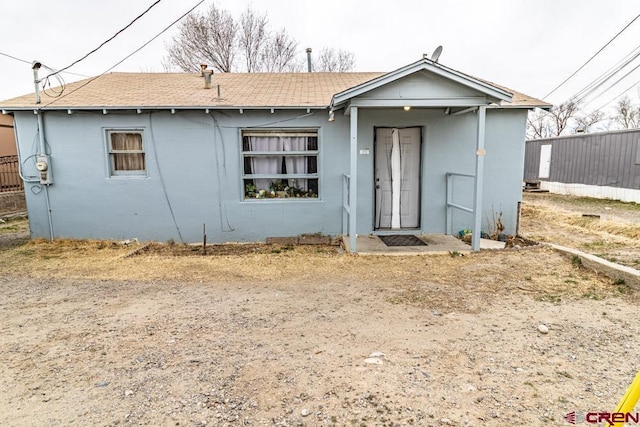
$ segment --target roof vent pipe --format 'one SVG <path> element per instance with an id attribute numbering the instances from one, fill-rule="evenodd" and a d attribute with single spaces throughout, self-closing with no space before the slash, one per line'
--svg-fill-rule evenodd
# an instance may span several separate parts
<path id="1" fill-rule="evenodd" d="M 312 72 L 312 61 L 311 56 L 312 50 L 311 48 L 307 48 L 306 50 L 307 58 L 308 72 Z"/>
<path id="2" fill-rule="evenodd" d="M 208 65 L 206 64 L 200 64 L 201 73 L 201 77 L 202 75 L 204 78 L 205 72 L 206 68 L 207 70 Z"/>
<path id="3" fill-rule="evenodd" d="M 204 88 L 207 89 L 211 89 L 212 87 L 212 80 L 213 70 L 205 70 L 203 71 L 204 81 Z"/>
<path id="4" fill-rule="evenodd" d="M 32 63 L 32 67 L 34 79 L 35 94 L 36 100 L 36 104 L 40 104 L 41 100 L 39 90 L 39 85 L 40 81 L 39 79 L 38 72 L 41 67 L 42 64 L 38 61 L 33 61 Z"/>

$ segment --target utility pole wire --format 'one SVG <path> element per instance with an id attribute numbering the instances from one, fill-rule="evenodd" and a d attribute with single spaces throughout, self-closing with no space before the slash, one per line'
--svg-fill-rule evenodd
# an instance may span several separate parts
<path id="1" fill-rule="evenodd" d="M 601 110 L 615 100 L 626 93 L 630 90 L 635 86 L 639 84 L 640 84 L 640 80 L 639 80 L 629 87 L 604 104 L 595 110 L 593 111 L 599 111 Z"/>
<path id="2" fill-rule="evenodd" d="M 604 95 L 607 91 L 611 89 L 620 82 L 627 77 L 637 69 L 640 68 L 640 64 L 638 64 L 632 69 L 613 83 L 607 87 L 604 91 L 601 92 L 600 96 Z M 584 104 L 587 105 L 597 98 L 597 97 L 587 102 Z M 581 101 L 585 100 L 583 98 Z"/>
<path id="3" fill-rule="evenodd" d="M 21 59 L 11 55 L 1 52 L 0 51 L 0 55 L 16 60 L 22 62 L 29 64 L 31 64 L 32 63 L 26 60 L 22 59 Z"/>
<path id="4" fill-rule="evenodd" d="M 640 14 L 639 14 L 630 22 L 611 39 L 601 48 L 588 60 L 574 72 L 562 82 L 542 98 L 546 98 L 549 96 L 562 86 L 579 72 L 599 54 L 611 43 L 640 17 Z"/>
<path id="5" fill-rule="evenodd" d="M 190 13 L 203 3 L 206 0 L 201 0 L 196 4 L 189 10 L 182 15 L 158 33 L 135 50 L 129 54 L 112 66 L 97 76 L 92 78 L 73 90 L 65 94 L 63 94 L 54 100 L 47 104 L 42 107 L 46 107 L 63 98 L 69 95 L 86 86 L 104 75 L 141 50 L 168 30 Z"/>
<path id="6" fill-rule="evenodd" d="M 57 71 L 46 76 L 43 80 L 45 80 L 54 75 L 68 69 L 87 58 L 89 56 L 97 51 L 105 45 L 114 39 L 146 14 L 155 6 L 163 0 L 157 0 L 152 4 L 142 13 L 135 18 L 127 25 L 118 31 L 111 37 L 100 44 L 100 45 L 66 67 L 64 67 Z"/>
<path id="7" fill-rule="evenodd" d="M 17 61 L 32 65 L 32 62 L 19 58 L 16 57 L 2 52 L 0 52 L 0 55 L 13 59 Z M 68 74 L 86 78 L 91 77 L 86 75 L 65 71 L 63 72 L 66 74 Z M 59 72 L 61 71 L 56 71 Z"/>
<path id="8" fill-rule="evenodd" d="M 594 92 L 607 81 L 612 78 L 623 69 L 637 58 L 640 56 L 640 44 L 626 57 L 601 75 L 578 92 L 570 98 L 578 101 L 575 102 L 581 102 Z"/>

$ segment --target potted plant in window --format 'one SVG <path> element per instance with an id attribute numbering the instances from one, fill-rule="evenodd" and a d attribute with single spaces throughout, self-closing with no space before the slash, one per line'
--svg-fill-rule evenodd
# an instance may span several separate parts
<path id="1" fill-rule="evenodd" d="M 251 182 L 249 182 L 245 184 L 245 197 L 248 198 L 252 198 L 257 197 L 257 192 L 256 185 Z"/>
<path id="2" fill-rule="evenodd" d="M 290 197 L 288 193 L 289 189 L 288 185 L 282 181 L 278 180 L 279 181 L 272 181 L 270 185 L 270 190 L 275 193 L 275 197 L 279 198 L 283 198 Z"/>

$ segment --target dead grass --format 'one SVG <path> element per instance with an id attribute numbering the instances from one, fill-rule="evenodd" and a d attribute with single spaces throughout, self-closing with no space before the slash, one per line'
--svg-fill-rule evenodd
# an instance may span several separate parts
<path id="1" fill-rule="evenodd" d="M 436 276 L 432 278 L 432 284 L 426 287 L 423 281 L 398 287 L 399 293 L 388 299 L 391 303 L 424 306 L 431 306 L 445 295 L 449 309 L 474 312 L 483 310 L 477 303 L 483 299 L 488 302 L 506 294 L 526 294 L 538 300 L 559 303 L 563 301 L 585 298 L 598 300 L 626 293 L 623 285 L 619 286 L 607 277 L 594 274 L 578 265 L 572 264 L 571 260 L 546 247 L 541 247 L 524 251 L 493 253 L 481 253 L 455 259 L 453 263 L 438 266 Z M 468 305 L 467 300 L 476 302 Z"/>
<path id="2" fill-rule="evenodd" d="M 549 203 L 558 206 L 562 206 L 566 208 L 587 209 L 594 209 L 613 208 L 620 210 L 634 211 L 637 212 L 640 208 L 639 204 L 632 202 L 625 202 L 617 200 L 605 199 L 557 194 L 551 193 L 524 193 L 524 199 L 528 201 L 534 200 L 539 203 Z"/>
<path id="3" fill-rule="evenodd" d="M 593 234 L 601 234 L 605 233 L 613 235 L 621 236 L 632 239 L 636 239 L 640 238 L 640 224 L 630 224 L 589 217 L 584 217 L 580 214 L 564 212 L 539 206 L 522 205 L 522 217 L 547 222 L 556 226 L 563 226 L 586 232 Z"/>
<path id="4" fill-rule="evenodd" d="M 609 200 L 597 200 L 556 195 L 525 193 L 522 211 L 520 233 L 539 242 L 549 242 L 575 248 L 619 264 L 635 268 L 640 267 L 640 205 Z M 600 215 L 600 219 L 588 216 L 582 214 Z"/>
<path id="5" fill-rule="evenodd" d="M 0 234 L 14 233 L 23 232 L 29 232 L 29 227 L 28 220 L 23 218 L 18 219 L 14 219 L 8 220 L 6 222 L 0 223 Z"/>
<path id="6" fill-rule="evenodd" d="M 524 294 L 543 301 L 557 302 L 579 298 L 600 299 L 623 294 L 623 286 L 614 283 L 608 278 L 594 274 L 548 248 L 540 247 L 519 251 L 480 252 L 461 257 L 435 256 L 388 257 L 382 256 L 354 256 L 338 254 L 335 247 L 325 246 L 250 244 L 207 245 L 207 256 L 202 255 L 202 246 L 171 243 L 124 243 L 113 241 L 60 239 L 52 242 L 39 239 L 24 243 L 20 242 L 0 251 L 0 271 L 5 274 L 38 278 L 152 283 L 159 282 L 175 282 L 210 283 L 221 281 L 242 284 L 249 281 L 293 284 L 313 282 L 321 278 L 328 283 L 369 282 L 386 284 L 390 293 L 384 296 L 390 303 L 422 306 L 437 305 L 453 310 L 476 312 L 482 306 L 476 301 L 489 301 L 506 294 Z M 522 212 L 523 224 L 538 234 L 526 234 L 530 238 L 585 248 L 609 258 L 619 256 L 612 252 L 628 247 L 625 239 L 640 237 L 640 225 L 585 218 L 576 213 L 554 210 L 550 207 L 524 203 Z M 19 227 L 28 228 L 26 220 L 21 220 Z M 581 245 L 573 245 L 576 235 Z"/>
<path id="7" fill-rule="evenodd" d="M 437 256 L 388 257 L 384 256 L 354 256 L 337 254 L 336 248 L 328 246 L 286 246 L 259 244 L 212 245 L 207 256 L 195 255 L 202 247 L 153 243 L 148 245 L 136 243 L 126 246 L 116 242 L 89 240 L 56 240 L 52 242 L 39 239 L 0 252 L 1 271 L 5 274 L 35 278 L 153 283 L 158 282 L 187 282 L 196 283 L 229 282 L 241 285 L 246 282 L 264 282 L 290 284 L 313 282 L 321 278 L 328 284 L 358 282 L 385 283 L 390 293 L 385 298 L 391 303 L 424 306 L 437 306 L 447 310 L 474 312 L 481 309 L 480 301 L 489 301 L 506 294 L 525 294 L 540 300 L 555 302 L 580 298 L 600 299 L 620 294 L 609 278 L 596 275 L 578 266 L 550 249 L 541 247 L 524 251 L 482 252 L 461 257 Z"/>
<path id="8" fill-rule="evenodd" d="M 211 245 L 207 247 L 208 256 L 201 256 L 201 246 L 162 244 L 158 243 L 144 244 L 136 242 L 126 245 L 113 241 L 63 239 L 53 240 L 36 239 L 19 246 L 0 251 L 0 263 L 4 273 L 34 277 L 41 277 L 78 279 L 89 278 L 96 280 L 136 280 L 146 282 L 161 280 L 174 281 L 186 280 L 207 281 L 221 277 L 241 279 L 250 277 L 259 280 L 274 280 L 296 272 L 304 272 L 304 266 L 300 266 L 301 261 L 308 258 L 307 266 L 324 257 L 337 257 L 335 247 L 300 246 L 295 248 L 286 246 L 259 244 L 245 244 Z"/>
<path id="9" fill-rule="evenodd" d="M 151 243 L 146 245 L 136 252 L 136 255 L 157 255 L 180 256 L 210 256 L 233 255 L 270 254 L 277 254 L 294 250 L 294 245 L 267 244 L 259 243 L 238 243 L 216 244 L 208 244 L 205 249 L 201 244 L 178 244 L 171 242 L 166 244 L 158 243 Z M 336 253 L 336 248 L 330 246 L 318 245 L 298 246 L 298 252 L 322 253 L 332 254 Z"/>

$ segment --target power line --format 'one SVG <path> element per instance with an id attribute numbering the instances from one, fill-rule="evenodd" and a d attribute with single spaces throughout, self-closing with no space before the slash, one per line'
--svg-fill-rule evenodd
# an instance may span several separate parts
<path id="1" fill-rule="evenodd" d="M 16 57 L 2 52 L 0 52 L 0 55 L 13 59 L 20 62 L 26 63 L 32 66 L 32 62 L 19 58 Z M 68 74 L 86 78 L 91 77 L 86 75 L 65 71 L 63 72 L 66 74 Z M 50 68 L 53 72 L 54 70 Z M 57 71 L 55 72 L 59 72 L 61 71 Z"/>
<path id="2" fill-rule="evenodd" d="M 640 46 L 636 46 L 630 53 L 591 82 L 571 97 L 576 99 L 584 96 L 588 96 L 588 92 L 590 92 L 595 86 L 600 85 L 605 81 L 611 78 L 625 67 L 640 55 Z"/>
<path id="3" fill-rule="evenodd" d="M 56 72 L 54 68 L 52 71 L 55 71 L 56 73 L 60 73 L 61 72 L 67 74 L 76 76 L 86 78 L 92 77 L 87 75 L 72 72 L 66 71 L 61 71 L 59 70 L 57 71 Z M 49 68 L 48 66 L 47 68 Z"/>
<path id="4" fill-rule="evenodd" d="M 16 60 L 22 62 L 29 64 L 31 64 L 32 63 L 26 60 L 22 59 L 21 59 L 11 55 L 1 52 L 0 51 L 0 55 Z"/>
<path id="5" fill-rule="evenodd" d="M 613 83 L 607 87 L 604 91 L 601 92 L 600 96 L 601 96 L 620 82 L 627 77 L 633 72 L 639 68 L 640 68 L 640 64 L 639 64 L 625 74 Z M 593 101 L 593 100 L 586 103 L 587 104 L 588 104 Z"/>
<path id="6" fill-rule="evenodd" d="M 595 110 L 595 111 L 599 111 L 610 104 L 610 103 L 614 101 L 626 93 L 634 87 L 640 83 L 640 80 L 634 83 L 629 87 L 604 104 Z"/>
<path id="7" fill-rule="evenodd" d="M 571 99 L 575 99 L 579 103 L 583 101 L 587 98 L 605 83 L 612 78 L 630 64 L 637 58 L 640 57 L 640 46 L 637 46 L 629 55 L 598 77 L 574 95 Z"/>
<path id="8" fill-rule="evenodd" d="M 551 91 L 542 98 L 546 98 L 549 96 L 562 86 L 579 72 L 599 54 L 611 43 L 640 17 L 640 13 L 636 17 L 621 30 L 601 48 L 588 60 L 582 65 L 574 72 L 562 82 Z"/>
<path id="9" fill-rule="evenodd" d="M 206 0 L 201 0 L 190 9 L 146 42 L 112 66 L 97 76 L 90 79 L 83 84 L 71 91 L 61 96 L 47 104 L 42 107 L 48 106 L 61 99 L 75 92 L 91 83 L 104 75 L 141 50 L 153 41 L 172 27 L 190 13 L 203 3 Z"/>
<path id="10" fill-rule="evenodd" d="M 114 39 L 141 18 L 147 13 L 155 6 L 163 0 L 157 0 L 152 4 L 142 13 L 135 18 L 127 25 L 118 31 L 111 37 L 100 44 L 100 45 L 69 65 L 60 69 L 57 72 L 47 75 L 44 80 L 48 79 L 50 77 L 54 74 L 64 71 L 68 69 L 87 58 L 89 56 L 97 51 L 105 45 Z"/>

